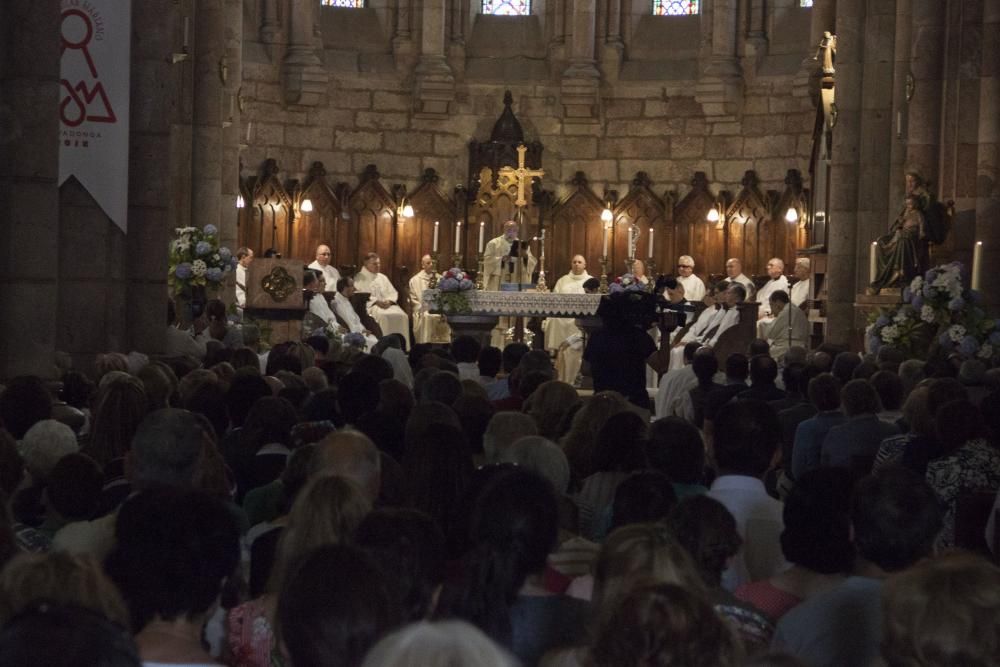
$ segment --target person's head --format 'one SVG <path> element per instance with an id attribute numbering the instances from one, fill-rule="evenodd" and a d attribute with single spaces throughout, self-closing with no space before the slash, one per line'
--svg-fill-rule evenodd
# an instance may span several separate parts
<path id="1" fill-rule="evenodd" d="M 766 271 L 770 279 L 777 279 L 783 274 L 784 268 L 784 263 L 782 259 L 774 257 L 769 260 L 766 267 Z"/>
<path id="2" fill-rule="evenodd" d="M 981 556 L 968 553 L 952 553 L 924 561 L 888 580 L 882 594 L 882 633 L 881 654 L 888 667 L 907 667 L 939 665 L 961 665 L 971 667 L 985 667 L 996 664 L 1000 651 L 1000 569 Z"/>
<path id="3" fill-rule="evenodd" d="M 769 297 L 769 303 L 772 314 L 776 316 L 790 303 L 789 294 L 783 290 L 775 290 Z"/>
<path id="4" fill-rule="evenodd" d="M 481 348 L 477 360 L 480 375 L 489 378 L 495 378 L 499 373 L 502 367 L 502 353 L 499 348 L 491 346 L 486 346 Z"/>
<path id="5" fill-rule="evenodd" d="M 463 621 L 451 620 L 447 621 L 414 623 L 385 637 L 370 650 L 361 667 L 409 667 L 415 665 L 430 665 L 474 667 L 515 667 L 518 663 L 510 654 L 473 625 Z"/>
<path id="6" fill-rule="evenodd" d="M 421 258 L 420 262 L 421 270 L 430 275 L 433 271 L 433 260 L 430 254 L 424 254 Z"/>
<path id="7" fill-rule="evenodd" d="M 477 363 L 481 348 L 480 344 L 476 338 L 468 335 L 455 336 L 451 344 L 451 352 L 456 361 L 460 363 Z"/>
<path id="8" fill-rule="evenodd" d="M 381 482 L 381 460 L 377 449 L 371 439 L 362 433 L 354 430 L 343 430 L 329 434 L 318 444 L 312 462 L 313 476 L 336 475 L 349 479 L 360 487 L 370 502 L 374 502 L 378 498 Z"/>
<path id="9" fill-rule="evenodd" d="M 298 418 L 295 408 L 289 401 L 283 398 L 266 396 L 258 399 L 251 408 L 244 426 L 245 441 L 247 446 L 255 452 L 265 445 L 275 443 L 291 446 L 290 433 Z"/>
<path id="10" fill-rule="evenodd" d="M 596 472 L 630 472 L 645 468 L 647 464 L 645 452 L 648 427 L 646 421 L 631 409 L 609 416 L 597 434 L 597 445 L 595 449 L 593 463 Z"/>
<path id="11" fill-rule="evenodd" d="M 517 367 L 521 360 L 531 349 L 526 344 L 514 342 L 503 348 L 501 357 L 503 370 L 508 374 L 512 372 Z"/>
<path id="12" fill-rule="evenodd" d="M 743 303 L 746 299 L 747 293 L 746 288 L 742 283 L 734 282 L 725 290 L 724 300 L 725 304 L 730 307 Z"/>
<path id="13" fill-rule="evenodd" d="M 731 279 L 734 279 L 742 274 L 742 263 L 740 259 L 736 258 L 731 258 L 726 261 L 725 266 L 726 275 Z"/>
<path id="14" fill-rule="evenodd" d="M 742 400 L 725 405 L 719 412 L 714 422 L 713 448 L 715 461 L 720 471 L 760 478 L 770 466 L 781 437 L 780 426 L 774 409 L 764 401 Z"/>
<path id="15" fill-rule="evenodd" d="M 936 416 L 937 411 L 944 405 L 950 401 L 962 399 L 968 399 L 968 391 L 959 381 L 953 378 L 939 378 L 934 380 L 929 384 L 928 389 L 927 407 L 930 414 Z"/>
<path id="16" fill-rule="evenodd" d="M 809 280 L 811 263 L 809 258 L 797 258 L 793 270 L 794 277 L 799 280 Z"/>
<path id="17" fill-rule="evenodd" d="M 676 584 L 662 583 L 640 587 L 628 594 L 598 629 L 590 652 L 593 665 L 604 667 L 623 665 L 657 665 L 667 667 L 731 667 L 739 664 L 741 652 L 733 632 L 705 598 Z"/>
<path id="18" fill-rule="evenodd" d="M 902 385 L 902 392 L 905 397 L 910 393 L 924 377 L 924 362 L 917 359 L 908 359 L 903 361 L 899 364 L 898 375 Z"/>
<path id="19" fill-rule="evenodd" d="M 31 475 L 34 482 L 43 483 L 47 481 L 53 469 L 63 457 L 77 452 L 79 448 L 75 434 L 69 427 L 53 419 L 45 419 L 36 423 L 24 434 L 21 445 L 21 449 L 26 469 Z"/>
<path id="20" fill-rule="evenodd" d="M 940 444 L 943 452 L 950 453 L 955 451 L 971 440 L 985 437 L 987 433 L 983 418 L 979 408 L 966 399 L 957 399 L 944 404 L 935 413 L 936 427 L 935 432 L 937 440 Z"/>
<path id="21" fill-rule="evenodd" d="M 519 234 L 519 226 L 517 222 L 513 220 L 507 220 L 503 226 L 503 235 L 507 240 L 511 241 L 518 238 Z"/>
<path id="22" fill-rule="evenodd" d="M 882 410 L 878 395 L 868 380 L 856 379 L 848 382 L 842 387 L 840 395 L 845 415 L 852 417 L 867 414 L 875 414 Z"/>
<path id="23" fill-rule="evenodd" d="M 52 511 L 58 516 L 67 521 L 81 521 L 93 519 L 97 514 L 101 504 L 104 479 L 101 467 L 90 457 L 79 453 L 67 454 L 60 459 L 51 472 L 45 492 L 45 496 Z"/>
<path id="24" fill-rule="evenodd" d="M 600 281 L 596 278 L 588 278 L 583 284 L 584 291 L 588 294 L 592 294 L 597 293 L 600 287 Z"/>
<path id="25" fill-rule="evenodd" d="M 848 383 L 853 377 L 853 373 L 856 367 L 862 363 L 862 359 L 854 352 L 844 351 L 837 354 L 834 359 L 831 371 L 843 384 Z"/>
<path id="26" fill-rule="evenodd" d="M 26 433 L 35 423 L 50 418 L 52 411 L 52 399 L 49 392 L 40 378 L 33 376 L 20 376 L 12 379 L 0 393 L 0 422 L 17 441 L 23 439 Z"/>
<path id="27" fill-rule="evenodd" d="M 332 254 L 330 246 L 326 244 L 321 244 L 317 246 L 315 260 L 322 268 L 330 264 Z"/>
<path id="28" fill-rule="evenodd" d="M 144 491 L 128 499 L 119 512 L 115 526 L 116 545 L 106 561 L 105 568 L 120 590 L 130 609 L 133 630 L 137 632 L 153 619 L 201 621 L 217 601 L 225 579 L 233 574 L 239 561 L 239 532 L 234 517 L 221 501 L 197 491 L 160 487 Z"/>
<path id="29" fill-rule="evenodd" d="M 809 380 L 808 389 L 808 396 L 810 401 L 819 412 L 837 410 L 841 404 L 841 384 L 837 377 L 830 373 L 821 373 Z"/>
<path id="30" fill-rule="evenodd" d="M 727 380 L 731 382 L 743 382 L 749 377 L 749 360 L 746 355 L 739 353 L 733 353 L 726 358 L 725 373 Z"/>
<path id="31" fill-rule="evenodd" d="M 695 267 L 694 259 L 688 255 L 683 255 L 678 258 L 676 267 L 679 277 L 684 278 L 692 275 Z"/>
<path id="32" fill-rule="evenodd" d="M 692 423 L 677 417 L 668 417 L 654 421 L 649 430 L 647 446 L 647 456 L 650 467 L 665 473 L 671 481 L 680 484 L 702 484 L 704 474 L 705 452 L 700 432 Z"/>
<path id="33" fill-rule="evenodd" d="M 294 667 L 354 667 L 361 664 L 366 652 L 385 634 L 398 625 L 403 619 L 402 611 L 393 598 L 376 563 L 360 548 L 343 544 L 328 544 L 313 551 L 291 572 L 278 598 L 276 640 L 280 641 Z"/>
<path id="34" fill-rule="evenodd" d="M 683 352 L 683 359 L 685 364 L 689 364 L 692 363 L 697 351 L 703 346 L 696 341 L 692 341 L 684 345 Z"/>
<path id="35" fill-rule="evenodd" d="M 0 667 L 20 667 L 24 665 L 45 665 L 49 667 L 77 667 L 81 665 L 99 665 L 103 667 L 138 667 L 142 665 L 136 645 L 127 629 L 101 615 L 78 605 L 61 605 L 39 604 L 27 609 L 0 629 Z"/>
<path id="36" fill-rule="evenodd" d="M 153 485 L 188 487 L 192 485 L 202 460 L 202 451 L 208 436 L 202 423 L 195 414 L 184 410 L 168 408 L 149 413 L 139 425 L 134 436 L 129 456 L 133 486 L 138 490 Z"/>
<path id="37" fill-rule="evenodd" d="M 13 558 L 0 572 L 0 626 L 4 625 L 20 614 L 40 604 L 56 606 L 72 605 L 89 610 L 125 628 L 129 628 L 129 614 L 121 595 L 102 570 L 100 562 L 88 555 L 74 554 L 62 551 L 53 551 L 49 553 L 24 553 Z"/>
<path id="38" fill-rule="evenodd" d="M 241 370 L 237 372 L 226 393 L 225 401 L 230 422 L 234 428 L 242 428 L 253 405 L 261 398 L 271 396 L 271 390 L 264 378 L 258 372 Z"/>
<path id="39" fill-rule="evenodd" d="M 732 515 L 723 504 L 705 494 L 685 497 L 671 511 L 666 524 L 675 538 L 690 554 L 705 585 L 710 588 L 718 588 L 721 584 L 721 578 L 728 562 L 740 549 L 743 543 Z"/>
<path id="40" fill-rule="evenodd" d="M 747 356 L 751 358 L 763 355 L 768 355 L 770 350 L 770 345 L 766 339 L 757 338 L 750 341 L 747 350 Z"/>
<path id="41" fill-rule="evenodd" d="M 796 481 L 785 500 L 783 511 L 784 530 L 781 535 L 781 549 L 787 561 L 822 574 L 846 573 L 851 569 L 854 559 L 854 548 L 851 542 L 850 529 L 850 500 L 852 481 L 850 470 L 838 468 L 820 468 L 802 474 Z"/>
<path id="42" fill-rule="evenodd" d="M 642 277 L 646 275 L 645 263 L 639 259 L 635 259 L 631 266 L 631 270 L 634 276 L 638 277 Z"/>
<path id="43" fill-rule="evenodd" d="M 245 246 L 237 248 L 236 255 L 239 264 L 245 268 L 248 268 L 254 258 L 253 250 Z"/>
<path id="44" fill-rule="evenodd" d="M 903 399 L 903 386 L 902 382 L 897 374 L 890 371 L 878 371 L 872 375 L 869 381 L 871 385 L 875 390 L 878 395 L 883 410 L 889 410 L 894 411 L 900 409 Z"/>
<path id="45" fill-rule="evenodd" d="M 371 252 L 365 255 L 363 264 L 365 269 L 372 273 L 376 274 L 380 272 L 380 258 L 378 254 L 373 252 Z"/>
<path id="46" fill-rule="evenodd" d="M 309 552 L 323 545 L 345 543 L 351 541 L 358 526 L 371 509 L 372 504 L 363 491 L 353 480 L 334 474 L 322 474 L 313 476 L 298 493 L 288 517 L 287 524 L 282 532 L 268 586 L 269 591 L 276 593 L 281 591 L 288 578 L 290 569 Z"/>
<path id="47" fill-rule="evenodd" d="M 517 440 L 525 436 L 531 436 L 539 434 L 536 422 L 530 415 L 517 412 L 504 411 L 494 414 L 487 426 L 482 440 L 487 461 L 495 462 L 502 459 L 504 450 Z"/>
<path id="48" fill-rule="evenodd" d="M 904 570 L 931 553 L 935 540 L 942 527 L 943 512 L 935 492 L 921 476 L 901 466 L 889 466 L 860 480 L 855 487 L 851 500 L 851 521 L 854 543 L 858 556 L 888 573 Z"/>
<path id="49" fill-rule="evenodd" d="M 632 474 L 620 483 L 615 490 L 612 506 L 612 516 L 611 531 L 626 525 L 664 520 L 677 502 L 677 496 L 670 479 L 662 472 L 655 470 L 642 470 Z"/>
<path id="50" fill-rule="evenodd" d="M 370 555 L 382 571 L 385 582 L 409 621 L 417 621 L 429 617 L 433 611 L 437 596 L 445 578 L 446 554 L 445 537 L 440 527 L 428 514 L 412 509 L 379 509 L 369 513 L 357 528 L 354 543 Z"/>
<path id="51" fill-rule="evenodd" d="M 368 373 L 352 370 L 340 380 L 337 394 L 339 411 L 348 424 L 356 424 L 365 415 L 374 411 L 377 407 L 379 399 L 379 380 Z"/>
<path id="52" fill-rule="evenodd" d="M 423 384 L 419 402 L 425 403 L 430 402 L 438 402 L 451 406 L 463 392 L 461 382 L 457 374 L 449 371 L 439 371 L 430 376 Z"/>
<path id="53" fill-rule="evenodd" d="M 872 361 L 864 360 L 855 367 L 852 373 L 852 379 L 858 379 L 869 380 L 878 370 L 878 366 Z"/>
<path id="54" fill-rule="evenodd" d="M 593 567 L 594 576 L 593 607 L 599 616 L 607 619 L 632 591 L 644 585 L 668 583 L 678 585 L 698 595 L 705 595 L 706 588 L 690 555 L 662 522 L 630 524 L 617 529 L 610 534 L 602 546 Z"/>
<path id="55" fill-rule="evenodd" d="M 353 279 L 349 277 L 341 277 L 336 284 L 336 291 L 348 299 L 356 292 Z"/>
<path id="56" fill-rule="evenodd" d="M 513 463 L 523 468 L 534 472 L 549 481 L 557 493 L 564 494 L 568 492 L 570 480 L 570 470 L 568 461 L 562 449 L 552 441 L 542 436 L 532 435 L 519 438 L 501 452 L 500 462 Z"/>
<path id="57" fill-rule="evenodd" d="M 460 496 L 464 491 L 474 469 L 473 459 L 462 430 L 451 425 L 436 424 L 430 426 L 408 443 L 401 462 L 406 479 L 406 490 L 410 506 L 423 511 L 435 518 L 446 532 L 450 528 Z"/>
<path id="58" fill-rule="evenodd" d="M 594 472 L 594 456 L 598 441 L 598 435 L 601 428 L 610 416 L 624 411 L 628 409 L 626 400 L 618 392 L 598 392 L 588 400 L 583 405 L 573 416 L 569 431 L 564 437 L 562 443 L 574 475 L 577 479 L 582 479 Z"/>
<path id="59" fill-rule="evenodd" d="M 569 384 L 556 380 L 550 380 L 541 384 L 530 396 L 526 401 L 524 407 L 525 412 L 535 420 L 539 434 L 556 441 L 564 435 L 564 429 L 568 427 L 567 414 L 578 407 L 581 400 L 576 390 Z"/>
<path id="60" fill-rule="evenodd" d="M 706 386 L 710 385 L 719 368 L 715 354 L 695 354 L 691 365 L 699 384 Z"/>
<path id="61" fill-rule="evenodd" d="M 749 364 L 749 370 L 751 382 L 753 386 L 773 385 L 778 375 L 778 368 L 777 363 L 774 358 L 765 354 L 751 357 Z"/>
<path id="62" fill-rule="evenodd" d="M 571 272 L 575 275 L 581 275 L 586 272 L 587 264 L 586 260 L 583 255 L 574 255 L 571 261 Z"/>
<path id="63" fill-rule="evenodd" d="M 325 289 L 326 285 L 324 275 L 321 271 L 307 268 L 303 274 L 303 288 L 304 288 L 314 293 L 322 293 Z"/>

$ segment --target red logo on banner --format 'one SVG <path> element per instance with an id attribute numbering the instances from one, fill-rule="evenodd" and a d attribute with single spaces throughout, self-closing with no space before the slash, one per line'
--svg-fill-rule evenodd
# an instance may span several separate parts
<path id="1" fill-rule="evenodd" d="M 116 123 L 117 119 L 107 94 L 100 80 L 99 73 L 90 51 L 90 44 L 94 38 L 94 25 L 90 16 L 80 9 L 71 8 L 63 11 L 61 27 L 62 41 L 62 51 L 64 55 L 67 49 L 79 51 L 86 63 L 93 82 L 82 80 L 72 82 L 65 79 L 60 80 L 65 94 L 60 104 L 60 114 L 62 122 L 67 126 L 76 127 L 86 121 L 105 123 Z"/>

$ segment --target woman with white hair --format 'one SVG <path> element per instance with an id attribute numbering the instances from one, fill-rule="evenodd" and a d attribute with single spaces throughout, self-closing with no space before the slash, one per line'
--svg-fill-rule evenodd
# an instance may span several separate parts
<path id="1" fill-rule="evenodd" d="M 377 643 L 368 653 L 362 667 L 402 667 L 412 665 L 462 665 L 466 667 L 514 667 L 518 664 L 515 659 L 475 626 L 463 621 L 445 621 L 436 623 L 424 622 L 412 624 L 387 636 Z"/>

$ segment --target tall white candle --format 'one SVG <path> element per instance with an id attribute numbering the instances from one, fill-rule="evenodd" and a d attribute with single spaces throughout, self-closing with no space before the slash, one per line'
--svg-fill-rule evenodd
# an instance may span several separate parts
<path id="1" fill-rule="evenodd" d="M 457 220 L 455 230 L 455 246 L 454 251 L 458 255 L 460 247 L 461 229 L 462 222 Z"/>
<path id="2" fill-rule="evenodd" d="M 649 229 L 648 250 L 648 257 L 651 258 L 653 257 L 654 243 L 654 228 L 650 227 Z"/>
<path id="3" fill-rule="evenodd" d="M 870 278 L 869 282 L 874 282 L 877 276 L 877 242 L 873 241 L 870 246 L 869 268 Z"/>
<path id="4" fill-rule="evenodd" d="M 485 222 L 481 221 L 479 231 L 478 247 L 478 251 L 481 255 L 484 251 L 484 234 Z"/>
<path id="5" fill-rule="evenodd" d="M 252 126 L 253 122 L 250 120 L 247 124 L 246 139 L 246 143 L 250 144 L 249 143 L 251 138 Z"/>
<path id="6" fill-rule="evenodd" d="M 628 232 L 628 248 L 627 250 L 629 258 L 631 258 L 633 253 L 633 246 L 634 242 L 633 233 L 633 229 L 630 225 Z"/>
<path id="7" fill-rule="evenodd" d="M 610 230 L 606 225 L 604 229 L 603 250 L 602 257 L 608 257 L 609 235 Z"/>
<path id="8" fill-rule="evenodd" d="M 980 241 L 975 243 L 973 255 L 972 269 L 971 288 L 979 291 L 981 282 L 982 255 L 983 243 Z"/>
<path id="9" fill-rule="evenodd" d="M 433 247 L 432 249 L 434 253 L 438 253 L 439 229 L 439 221 L 435 221 L 434 224 L 433 243 Z"/>

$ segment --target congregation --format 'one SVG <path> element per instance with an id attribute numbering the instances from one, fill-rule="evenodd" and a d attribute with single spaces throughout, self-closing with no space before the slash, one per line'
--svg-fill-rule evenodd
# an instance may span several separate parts
<path id="1" fill-rule="evenodd" d="M 559 379 L 558 345 L 548 351 L 513 342 L 501 350 L 461 335 L 448 344 L 412 342 L 399 331 L 375 337 L 352 309 L 349 327 L 363 339 L 333 344 L 324 335 L 263 349 L 248 325 L 237 335 L 216 301 L 198 335 L 173 327 L 188 349 L 169 356 L 100 354 L 92 377 L 70 369 L 55 384 L 30 376 L 14 377 L 0 393 L 0 563 L 0 667 L 7 665 L 432 665 L 619 666 L 632 665 L 995 665 L 1000 659 L 1000 570 L 994 565 L 997 528 L 968 520 L 967 501 L 974 495 L 1000 504 L 1000 369 L 944 357 L 917 362 L 886 345 L 874 357 L 823 345 L 813 350 L 759 338 L 720 364 L 710 346 L 719 322 L 660 346 L 681 350 L 681 364 L 663 375 L 653 404 L 596 384 L 592 396 Z M 728 261 L 728 283 L 707 289 L 710 319 L 748 297 L 738 260 Z M 321 261 L 308 288 L 348 296 L 355 283 Z M 769 289 L 766 304 L 782 332 L 792 311 L 786 283 Z M 660 282 L 670 302 L 690 291 L 691 257 L 680 257 L 681 276 Z M 649 338 L 644 325 L 612 321 L 621 311 L 604 312 L 606 333 Z M 399 298 L 368 276 L 376 310 Z M 577 290 L 590 278 L 581 256 L 564 281 Z M 589 345 L 576 363 L 601 362 Z M 378 277 L 378 257 L 367 257 L 367 271 Z"/>

